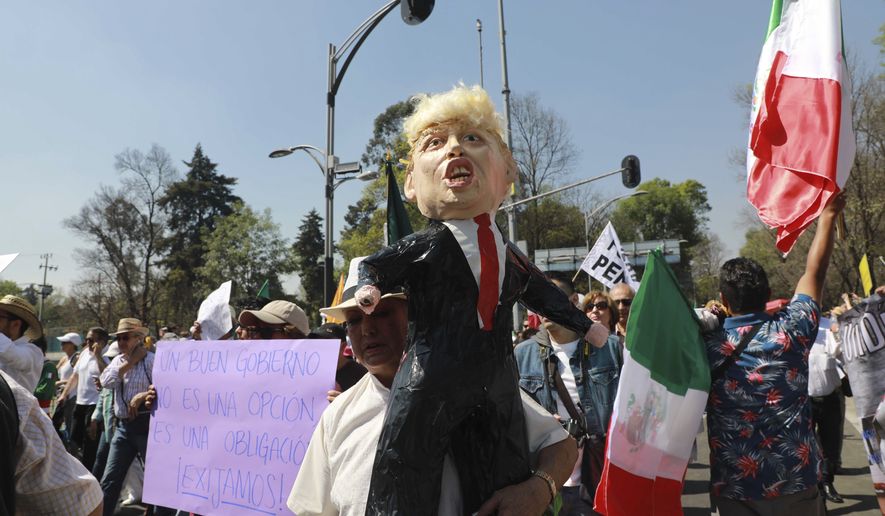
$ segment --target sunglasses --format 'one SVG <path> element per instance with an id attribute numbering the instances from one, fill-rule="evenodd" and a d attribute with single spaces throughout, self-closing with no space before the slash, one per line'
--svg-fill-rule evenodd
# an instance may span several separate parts
<path id="1" fill-rule="evenodd" d="M 599 301 L 601 302 L 592 303 L 588 304 L 586 308 L 589 312 L 590 311 L 594 309 L 602 311 L 608 309 L 609 307 L 608 303 L 605 301 Z"/>
<path id="2" fill-rule="evenodd" d="M 261 339 L 271 339 L 275 334 L 282 333 L 286 332 L 285 328 L 277 327 L 266 327 L 250 326 L 242 327 L 248 337 L 260 336 Z"/>
<path id="3" fill-rule="evenodd" d="M 626 306 L 631 306 L 632 302 L 632 298 L 624 298 L 626 299 L 621 299 L 613 301 L 617 304 L 622 304 Z"/>

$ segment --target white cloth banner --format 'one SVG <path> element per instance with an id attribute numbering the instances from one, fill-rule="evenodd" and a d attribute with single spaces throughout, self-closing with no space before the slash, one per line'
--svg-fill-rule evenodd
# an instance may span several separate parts
<path id="1" fill-rule="evenodd" d="M 20 254 L 18 253 L 0 255 L 0 273 Z"/>
<path id="2" fill-rule="evenodd" d="M 229 305 L 232 281 L 228 281 L 221 284 L 219 288 L 211 293 L 207 297 L 201 304 L 198 313 L 197 320 L 201 326 L 202 340 L 217 340 L 232 329 L 232 323 Z"/>
<path id="3" fill-rule="evenodd" d="M 636 292 L 640 286 L 633 270 L 625 256 L 618 237 L 610 221 L 609 221 L 582 264 L 580 268 L 609 288 L 618 283 L 628 283 Z"/>

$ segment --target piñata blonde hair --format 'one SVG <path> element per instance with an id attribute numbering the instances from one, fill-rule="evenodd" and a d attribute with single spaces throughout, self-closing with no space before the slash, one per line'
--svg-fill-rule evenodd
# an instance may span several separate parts
<path id="1" fill-rule="evenodd" d="M 462 82 L 447 92 L 432 95 L 420 94 L 411 98 L 416 110 L 403 122 L 404 132 L 410 145 L 408 170 L 411 170 L 412 157 L 417 143 L 428 129 L 449 123 L 455 123 L 483 130 L 497 137 L 498 143 L 503 151 L 507 149 L 504 139 L 505 133 L 501 116 L 495 111 L 495 107 L 485 90 L 478 86 L 467 87 Z"/>

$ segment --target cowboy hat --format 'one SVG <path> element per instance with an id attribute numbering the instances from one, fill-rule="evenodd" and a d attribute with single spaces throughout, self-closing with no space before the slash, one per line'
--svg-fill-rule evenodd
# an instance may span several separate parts
<path id="1" fill-rule="evenodd" d="M 0 301 L 0 311 L 4 311 L 17 318 L 22 320 L 28 327 L 24 334 L 29 340 L 35 340 L 43 335 L 43 329 L 34 309 L 26 300 L 20 297 L 12 295 L 4 295 Z"/>
<path id="2" fill-rule="evenodd" d="M 342 302 L 337 305 L 320 309 L 321 313 L 336 320 L 343 321 L 346 319 L 345 314 L 347 310 L 358 308 L 358 304 L 353 296 L 358 287 L 358 270 L 359 264 L 367 257 L 359 257 L 351 260 L 348 275 L 344 287 L 342 295 Z M 381 296 L 381 300 L 390 298 L 407 300 L 406 294 L 399 292 L 395 293 L 388 293 Z"/>
<path id="3" fill-rule="evenodd" d="M 136 333 L 142 336 L 146 336 L 149 332 L 148 328 L 144 327 L 139 319 L 135 318 L 121 318 L 118 323 L 117 331 L 109 335 L 116 336 L 125 333 Z"/>

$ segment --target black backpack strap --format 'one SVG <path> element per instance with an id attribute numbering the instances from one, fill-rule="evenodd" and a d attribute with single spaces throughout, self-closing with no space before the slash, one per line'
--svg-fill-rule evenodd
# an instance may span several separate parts
<path id="1" fill-rule="evenodd" d="M 16 467 L 15 452 L 19 436 L 20 423 L 17 410 L 17 405 L 12 391 L 5 378 L 0 374 L 0 515 L 15 515 L 15 471 Z"/>
<path id="2" fill-rule="evenodd" d="M 741 338 L 737 346 L 731 354 L 715 369 L 711 373 L 711 383 L 714 382 L 724 375 L 726 370 L 733 365 L 755 336 L 757 334 L 763 323 L 759 323 L 751 327 Z"/>

